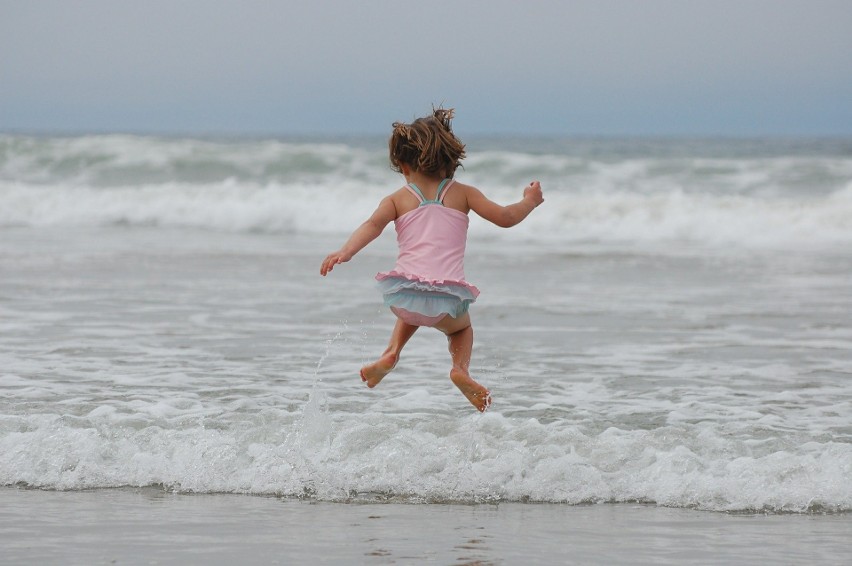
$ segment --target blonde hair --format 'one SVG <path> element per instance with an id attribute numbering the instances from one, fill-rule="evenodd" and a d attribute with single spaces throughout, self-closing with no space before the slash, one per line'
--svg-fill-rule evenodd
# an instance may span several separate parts
<path id="1" fill-rule="evenodd" d="M 389 150 L 391 167 L 394 171 L 401 172 L 401 165 L 406 164 L 414 170 L 428 175 L 451 178 L 465 156 L 465 145 L 452 133 L 451 122 L 454 115 L 454 109 L 433 108 L 432 115 L 416 119 L 410 124 L 393 122 L 393 131 L 389 140 Z"/>

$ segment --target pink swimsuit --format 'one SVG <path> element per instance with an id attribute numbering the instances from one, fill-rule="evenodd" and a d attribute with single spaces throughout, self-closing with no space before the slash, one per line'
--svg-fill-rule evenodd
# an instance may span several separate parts
<path id="1" fill-rule="evenodd" d="M 443 206 L 443 198 L 453 183 L 453 179 L 444 179 L 439 186 L 436 200 L 427 200 L 417 186 L 411 183 L 405 187 L 421 201 L 419 207 L 400 216 L 395 222 L 399 252 L 396 265 L 392 271 L 379 273 L 376 277 L 386 305 L 404 322 L 417 326 L 433 326 L 448 315 L 455 318 L 463 315 L 479 294 L 479 290 L 464 280 L 464 256 L 469 220 L 468 216 L 460 211 Z"/>

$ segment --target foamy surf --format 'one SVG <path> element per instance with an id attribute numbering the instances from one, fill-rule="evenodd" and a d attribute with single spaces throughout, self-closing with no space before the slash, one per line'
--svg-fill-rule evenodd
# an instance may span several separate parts
<path id="1" fill-rule="evenodd" d="M 179 492 L 264 494 L 334 501 L 385 499 L 414 502 L 543 502 L 560 503 L 641 502 L 718 511 L 820 512 L 852 512 L 852 492 L 848 481 L 852 451 L 850 443 L 812 441 L 802 445 L 779 439 L 759 441 L 733 437 L 721 426 L 666 425 L 653 430 L 624 430 L 614 427 L 598 432 L 557 422 L 543 423 L 536 419 L 507 418 L 495 412 L 470 418 L 408 418 L 378 414 L 340 416 L 307 404 L 301 415 L 288 415 L 269 410 L 262 415 L 223 415 L 196 402 L 175 400 L 129 411 L 102 406 L 81 417 L 63 415 L 5 419 L 0 483 L 51 489 L 72 490 L 126 486 L 160 486 Z M 203 413 L 216 415 L 217 424 Z"/>

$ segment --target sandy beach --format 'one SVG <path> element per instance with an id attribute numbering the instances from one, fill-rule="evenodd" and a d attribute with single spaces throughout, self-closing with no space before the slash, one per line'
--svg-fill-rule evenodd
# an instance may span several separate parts
<path id="1" fill-rule="evenodd" d="M 0 488 L 0 534 L 5 564 L 443 564 L 660 564 L 842 564 L 849 557 L 852 521 L 849 515 L 794 515 L 728 514 L 634 504 L 579 505 L 503 503 L 496 505 L 421 505 L 394 503 L 332 503 L 225 494 L 177 495 L 153 488 L 60 492 Z"/>

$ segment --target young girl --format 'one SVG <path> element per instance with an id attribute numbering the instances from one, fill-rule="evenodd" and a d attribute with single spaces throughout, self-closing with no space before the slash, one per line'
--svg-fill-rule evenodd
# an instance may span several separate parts
<path id="1" fill-rule="evenodd" d="M 521 201 L 503 207 L 486 198 L 477 188 L 453 181 L 454 173 L 465 155 L 464 146 L 451 130 L 452 109 L 439 108 L 430 116 L 417 119 L 410 124 L 394 123 L 389 143 L 390 161 L 393 169 L 403 174 L 408 184 L 382 200 L 373 215 L 355 231 L 341 249 L 328 255 L 322 263 L 320 272 L 324 277 L 338 264 L 348 261 L 381 233 L 388 223 L 395 221 L 399 251 L 395 269 L 376 275 L 386 305 L 398 317 L 388 347 L 379 359 L 361 368 L 360 377 L 370 388 L 374 387 L 396 366 L 402 349 L 420 326 L 434 327 L 447 335 L 453 366 L 449 374 L 452 381 L 479 411 L 485 411 L 491 403 L 490 392 L 468 375 L 473 342 L 473 332 L 468 308 L 478 295 L 480 290 L 465 281 L 463 264 L 470 210 L 498 226 L 511 227 L 525 219 L 543 200 L 540 184 L 536 180 L 525 188 Z"/>

